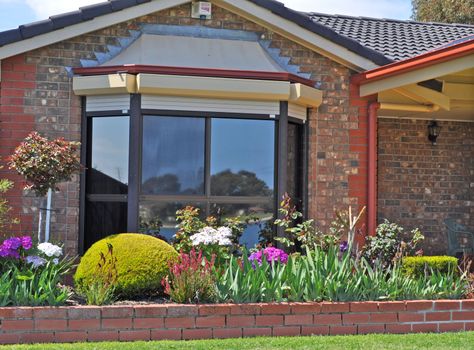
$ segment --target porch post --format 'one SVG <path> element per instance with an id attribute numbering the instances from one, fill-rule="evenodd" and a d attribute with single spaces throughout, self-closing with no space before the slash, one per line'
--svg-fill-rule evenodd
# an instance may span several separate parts
<path id="1" fill-rule="evenodd" d="M 138 218 L 139 214 L 139 190 L 141 174 L 140 163 L 141 134 L 142 126 L 141 103 L 141 94 L 131 94 L 130 103 L 130 139 L 129 162 L 128 193 L 127 222 L 127 231 L 133 233 L 138 232 L 139 226 Z"/>
<path id="2" fill-rule="evenodd" d="M 280 111 L 278 125 L 278 139 L 277 156 L 278 154 L 277 163 L 277 182 L 276 201 L 277 209 L 279 208 L 279 204 L 282 199 L 283 195 L 287 192 L 287 181 L 288 147 L 288 101 L 280 101 Z M 284 232 L 284 228 L 277 226 L 277 236 L 283 236 Z M 281 218 L 281 214 L 278 212 L 276 217 Z"/>

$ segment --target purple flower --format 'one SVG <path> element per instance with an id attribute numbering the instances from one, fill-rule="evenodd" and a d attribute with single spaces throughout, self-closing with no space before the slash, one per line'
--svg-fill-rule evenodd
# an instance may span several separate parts
<path id="1" fill-rule="evenodd" d="M 248 259 L 252 262 L 252 265 L 255 269 L 255 262 L 257 262 L 259 266 L 260 265 L 262 264 L 262 257 L 265 256 L 266 261 L 271 264 L 275 261 L 277 261 L 281 263 L 286 264 L 288 260 L 288 256 L 283 250 L 276 248 L 272 247 L 268 247 L 263 250 L 258 251 L 251 254 Z"/>
<path id="2" fill-rule="evenodd" d="M 20 238 L 23 249 L 28 250 L 32 248 L 32 238 L 29 236 L 24 236 Z"/>
<path id="3" fill-rule="evenodd" d="M 348 247 L 348 242 L 346 241 L 342 241 L 344 242 L 341 242 L 339 246 L 341 254 L 342 253 L 343 253 L 347 251 Z"/>
<path id="4" fill-rule="evenodd" d="M 288 259 L 288 255 L 282 250 L 277 248 L 272 247 L 268 247 L 264 249 L 264 255 L 265 255 L 268 262 L 271 263 L 274 261 L 278 261 L 284 264 L 287 263 Z"/>
<path id="5" fill-rule="evenodd" d="M 255 267 L 255 262 L 257 262 L 259 266 L 260 265 L 262 264 L 262 250 L 255 252 L 251 254 L 248 258 L 248 260 L 252 262 L 252 265 L 254 269 Z"/>
<path id="6" fill-rule="evenodd" d="M 4 246 L 8 249 L 16 250 L 22 246 L 22 242 L 20 238 L 18 237 L 11 237 L 13 238 L 6 239 L 3 243 Z"/>
<path id="7" fill-rule="evenodd" d="M 33 265 L 34 269 L 35 268 L 42 266 L 46 263 L 46 261 L 45 259 L 38 256 L 27 256 L 26 258 L 26 262 Z"/>

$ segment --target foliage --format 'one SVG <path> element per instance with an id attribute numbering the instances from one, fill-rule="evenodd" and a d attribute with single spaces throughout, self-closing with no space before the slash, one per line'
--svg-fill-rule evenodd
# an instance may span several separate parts
<path id="1" fill-rule="evenodd" d="M 300 223 L 297 223 L 303 218 L 303 214 L 297 210 L 290 197 L 286 192 L 280 204 L 279 212 L 281 216 L 281 219 L 275 219 L 274 224 L 285 229 L 284 230 L 286 235 L 282 237 L 277 237 L 274 239 L 287 247 L 295 246 L 295 242 L 299 242 L 304 250 L 307 248 L 312 249 L 321 243 L 321 233 L 316 228 L 314 224 L 314 220 L 306 220 Z"/>
<path id="2" fill-rule="evenodd" d="M 31 189 L 35 192 L 37 196 L 45 196 L 49 188 L 57 190 L 57 183 L 64 181 L 69 181 L 74 172 L 78 171 L 80 167 L 79 155 L 78 153 L 79 143 L 67 141 L 62 138 L 58 138 L 51 141 L 43 137 L 36 132 L 31 132 L 25 139 L 15 150 L 14 154 L 10 158 L 9 164 L 11 169 L 14 169 L 26 179 L 30 183 L 24 189 Z"/>
<path id="3" fill-rule="evenodd" d="M 191 206 L 188 206 L 176 212 L 176 219 L 178 223 L 178 230 L 175 236 L 175 240 L 174 247 L 178 250 L 187 253 L 194 249 L 202 250 L 209 261 L 213 254 L 218 262 L 228 259 L 231 253 L 239 248 L 239 240 L 241 235 L 245 228 L 245 223 L 239 218 L 228 218 L 222 219 L 213 216 L 209 216 L 203 220 L 199 216 L 199 209 Z"/>
<path id="4" fill-rule="evenodd" d="M 6 233 L 6 229 L 10 227 L 10 226 L 19 222 L 18 219 L 9 217 L 9 213 L 11 212 L 11 208 L 8 203 L 8 202 L 4 197 L 5 193 L 7 193 L 13 186 L 13 182 L 7 179 L 0 179 L 0 235 L 4 236 Z M 0 169 L 2 169 L 2 166 L 0 166 Z"/>
<path id="5" fill-rule="evenodd" d="M 423 276 L 432 274 L 434 272 L 438 272 L 444 274 L 449 274 L 457 271 L 458 267 L 458 259 L 454 257 L 448 256 L 421 256 L 417 257 L 404 257 L 402 260 L 402 266 L 404 273 L 410 276 L 422 277 Z"/>
<path id="6" fill-rule="evenodd" d="M 408 243 L 403 241 L 404 231 L 404 228 L 395 223 L 391 223 L 387 220 L 377 226 L 375 236 L 368 236 L 366 245 L 363 249 L 363 254 L 366 259 L 373 264 L 377 263 L 382 265 L 384 268 L 390 266 L 404 256 L 417 253 L 415 250 L 418 243 L 422 241 L 424 237 L 418 229 L 415 229 L 410 232 L 412 236 Z"/>
<path id="7" fill-rule="evenodd" d="M 304 215 L 297 210 L 296 206 L 292 204 L 292 200 L 286 192 L 278 210 L 283 218 L 275 220 L 275 225 L 283 227 L 286 235 L 282 237 L 274 238 L 287 247 L 294 246 L 297 241 L 303 250 L 308 249 L 314 249 L 319 247 L 325 250 L 342 242 L 341 241 L 342 237 L 347 237 L 347 241 L 352 249 L 356 231 L 356 227 L 365 210 L 365 206 L 357 216 L 352 216 L 351 206 L 347 213 L 340 212 L 336 212 L 336 219 L 332 224 L 329 233 L 324 233 L 316 229 L 313 219 L 301 221 Z"/>
<path id="8" fill-rule="evenodd" d="M 412 0 L 412 5 L 413 9 L 412 14 L 412 18 L 415 20 L 429 22 L 458 23 L 474 24 L 474 0 Z"/>
<path id="9" fill-rule="evenodd" d="M 83 297 L 85 297 L 87 305 L 104 305 L 112 303 L 115 299 L 114 291 L 115 291 L 114 285 L 117 280 L 117 259 L 114 255 L 113 250 L 113 245 L 109 243 L 107 245 L 107 253 L 99 252 L 99 260 L 96 267 L 92 284 L 87 288 L 83 290 Z"/>
<path id="10" fill-rule="evenodd" d="M 452 272 L 446 274 L 435 272 L 429 276 L 415 278 L 405 275 L 400 267 L 396 264 L 388 268 L 378 264 L 372 267 L 364 258 L 354 258 L 350 249 L 343 253 L 334 245 L 325 251 L 318 247 L 313 250 L 307 249 L 305 256 L 289 256 L 287 264 L 269 264 L 266 259 L 262 259 L 262 265 L 252 264 L 244 253 L 242 260 L 232 257 L 219 277 L 217 284 L 219 300 L 225 302 L 245 302 L 320 301 L 349 301 L 384 300 L 458 298 L 463 295 L 466 283 L 465 276 L 460 276 Z"/>
<path id="11" fill-rule="evenodd" d="M 177 258 L 177 252 L 170 245 L 163 241 L 148 235 L 129 233 L 109 236 L 93 244 L 81 259 L 74 277 L 76 288 L 80 293 L 84 294 L 87 288 L 101 280 L 105 285 L 107 276 L 100 276 L 96 274 L 97 258 L 101 253 L 107 255 L 109 245 L 113 245 L 113 253 L 115 260 L 117 277 L 111 285 L 114 289 L 114 294 L 116 297 L 129 298 L 138 297 L 149 294 L 155 293 L 161 289 L 161 281 L 167 272 L 169 262 Z"/>
<path id="12" fill-rule="evenodd" d="M 216 298 L 216 293 L 214 267 L 214 259 L 209 260 L 204 257 L 202 251 L 197 252 L 193 247 L 189 254 L 181 253 L 178 262 L 170 263 L 170 270 L 168 275 L 162 282 L 164 288 L 165 294 L 169 295 L 172 301 L 179 303 L 197 303 L 214 302 Z"/>
<path id="13" fill-rule="evenodd" d="M 38 246 L 34 247 L 31 237 L 27 236 L 21 237 L 14 237 L 4 240 L 0 247 L 0 306 L 14 305 L 23 306 L 38 306 L 42 305 L 55 306 L 64 304 L 71 294 L 67 289 L 59 285 L 63 276 L 67 274 L 70 270 L 72 265 L 72 260 L 67 258 L 61 259 L 62 249 L 58 246 L 51 244 L 50 249 L 43 249 Z M 50 254 L 54 248 L 55 254 Z"/>

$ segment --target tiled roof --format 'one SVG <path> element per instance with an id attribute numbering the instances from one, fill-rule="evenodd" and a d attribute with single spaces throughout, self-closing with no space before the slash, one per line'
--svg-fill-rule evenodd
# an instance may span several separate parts
<path id="1" fill-rule="evenodd" d="M 395 61 L 403 60 L 426 52 L 447 44 L 452 41 L 474 34 L 474 25 L 436 23 L 369 18 L 365 17 L 354 17 L 342 15 L 332 15 L 317 13 L 306 13 L 310 18 L 317 23 L 325 25 L 340 34 L 355 40 L 364 46 L 381 53 L 388 58 Z"/>
<path id="2" fill-rule="evenodd" d="M 474 33 L 474 26 L 457 24 L 449 24 L 427 23 L 358 17 L 297 12 L 274 0 L 248 0 L 300 26 L 342 46 L 355 53 L 370 60 L 378 65 L 384 65 L 397 60 L 406 59 Z M 111 0 L 100 3 L 83 7 L 76 11 L 54 16 L 42 21 L 22 25 L 15 29 L 0 32 L 0 47 L 23 40 L 44 34 L 98 17 L 151 1 L 152 0 Z"/>

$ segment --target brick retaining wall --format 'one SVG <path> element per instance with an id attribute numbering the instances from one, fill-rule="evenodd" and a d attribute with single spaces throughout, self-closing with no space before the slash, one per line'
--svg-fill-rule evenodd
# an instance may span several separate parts
<path id="1" fill-rule="evenodd" d="M 474 300 L 442 300 L 434 301 L 327 303 L 218 304 L 212 305 L 182 305 L 172 304 L 98 307 L 92 306 L 66 307 L 18 307 L 0 308 L 0 343 L 66 342 L 123 341 L 173 339 L 177 340 L 263 336 L 335 335 L 346 334 L 436 332 L 474 330 Z"/>

